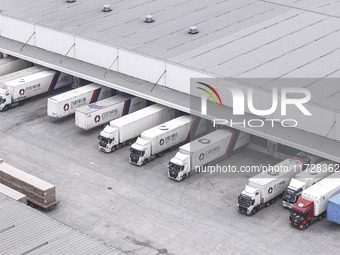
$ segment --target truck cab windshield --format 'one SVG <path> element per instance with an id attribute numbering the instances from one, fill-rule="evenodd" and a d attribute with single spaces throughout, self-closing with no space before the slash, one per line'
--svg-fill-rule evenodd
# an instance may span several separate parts
<path id="1" fill-rule="evenodd" d="M 238 198 L 238 201 L 239 205 L 247 208 L 251 206 L 252 202 L 252 201 L 251 197 L 241 194 L 240 194 Z"/>
<path id="2" fill-rule="evenodd" d="M 105 146 L 109 141 L 111 139 L 101 136 L 98 137 L 100 144 Z"/>
<path id="3" fill-rule="evenodd" d="M 291 211 L 290 215 L 295 218 L 300 219 L 304 219 L 306 216 L 307 215 L 303 213 L 295 210 L 291 210 Z"/>
<path id="4" fill-rule="evenodd" d="M 182 166 L 175 164 L 171 162 L 169 164 L 169 169 L 173 171 L 178 172 L 182 171 L 184 168 L 184 166 Z"/>
<path id="5" fill-rule="evenodd" d="M 130 148 L 130 154 L 139 156 L 139 157 L 143 156 L 145 152 L 143 151 L 138 150 L 133 148 Z"/>

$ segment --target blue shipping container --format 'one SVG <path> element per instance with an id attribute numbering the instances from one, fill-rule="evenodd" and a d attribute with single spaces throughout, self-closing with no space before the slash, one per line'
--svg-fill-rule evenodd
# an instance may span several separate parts
<path id="1" fill-rule="evenodd" d="M 339 193 L 328 200 L 327 211 L 327 220 L 334 222 L 338 224 L 340 224 L 340 193 Z"/>

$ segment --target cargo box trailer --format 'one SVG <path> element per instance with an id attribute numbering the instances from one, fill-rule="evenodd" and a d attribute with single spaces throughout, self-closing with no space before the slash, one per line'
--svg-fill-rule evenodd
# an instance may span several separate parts
<path id="1" fill-rule="evenodd" d="M 333 173 L 333 174 L 320 181 L 314 185 L 302 191 L 301 195 L 296 203 L 294 204 L 290 213 L 289 220 L 290 225 L 297 228 L 303 230 L 309 227 L 310 225 L 326 216 L 326 212 L 329 199 L 340 192 L 340 173 Z"/>
<path id="2" fill-rule="evenodd" d="M 10 56 L 8 56 L 8 57 L 0 59 L 0 76 L 6 75 L 11 73 L 19 71 L 23 69 L 28 68 L 32 66 L 32 63 L 27 61 Z"/>
<path id="3" fill-rule="evenodd" d="M 306 170 L 296 175 L 290 182 L 283 196 L 283 206 L 287 208 L 291 209 L 294 203 L 296 203 L 302 191 L 308 188 L 333 173 L 333 167 L 335 163 L 327 160 L 319 163 L 310 165 Z"/>
<path id="4" fill-rule="evenodd" d="M 276 202 L 276 198 L 284 192 L 289 184 L 290 180 L 297 174 L 306 169 L 306 164 L 315 163 L 319 162 L 320 158 L 312 155 L 308 155 L 303 153 L 300 153 L 292 158 L 284 160 L 267 171 L 260 173 L 249 179 L 245 189 L 238 197 L 238 201 L 237 208 L 240 213 L 247 215 L 252 215 L 256 213 L 264 207 L 267 207 L 271 204 Z"/>
<path id="5" fill-rule="evenodd" d="M 154 104 L 152 105 L 132 113 L 111 121 L 104 129 L 100 134 L 98 138 L 99 150 L 106 152 L 111 152 L 122 147 L 126 145 L 131 145 L 140 134 L 144 131 L 158 125 L 170 120 L 175 117 L 175 110 L 158 104 Z"/>
<path id="6" fill-rule="evenodd" d="M 34 66 L 29 68 L 0 77 L 0 110 L 5 110 L 23 103 L 23 101 L 32 97 L 64 87 L 72 83 L 72 77 L 66 74 L 61 73 L 41 66 Z"/>
<path id="7" fill-rule="evenodd" d="M 48 116 L 56 118 L 61 118 L 69 115 L 74 114 L 77 109 L 83 106 L 85 106 L 106 98 L 113 96 L 113 89 L 93 83 L 90 84 L 86 85 L 72 90 L 55 96 L 48 99 L 47 108 L 47 112 Z"/>
<path id="8" fill-rule="evenodd" d="M 31 175 L 12 166 L 4 162 L 0 158 L 0 183 L 1 183 L 17 191 L 26 195 L 27 197 L 28 204 L 40 207 L 47 210 L 55 206 L 60 202 L 56 200 L 56 193 L 55 186 L 41 179 Z"/>
<path id="9" fill-rule="evenodd" d="M 141 98 L 136 97 L 125 94 L 121 94 L 111 97 L 107 98 L 91 104 L 78 108 L 75 113 L 75 124 L 82 129 L 87 130 L 107 123 L 111 121 L 120 117 L 144 108 L 146 105 L 146 100 Z"/>
<path id="10" fill-rule="evenodd" d="M 249 143 L 250 138 L 249 134 L 229 128 L 217 130 L 198 139 L 184 145 L 180 147 L 174 158 L 171 159 L 168 165 L 168 177 L 177 181 L 181 181 L 190 176 L 194 169 L 199 168 L 212 162 L 216 162 L 219 158 L 220 161 L 224 157 L 230 155 L 234 152 L 240 149 Z"/>
<path id="11" fill-rule="evenodd" d="M 337 194 L 328 200 L 327 209 L 327 220 L 340 224 L 340 193 L 338 194 Z"/>
<path id="12" fill-rule="evenodd" d="M 0 193 L 16 201 L 23 202 L 21 203 L 27 204 L 27 199 L 26 195 L 23 194 L 15 190 L 0 183 Z"/>
<path id="13" fill-rule="evenodd" d="M 327 209 L 327 220 L 334 222 L 338 224 L 340 224 L 340 193 L 339 193 L 328 200 Z"/>
<path id="14" fill-rule="evenodd" d="M 164 152 L 172 148 L 173 147 L 189 141 L 192 131 L 195 135 L 197 129 L 200 129 L 200 119 L 193 116 L 188 115 L 184 115 L 147 130 L 142 132 L 140 136 L 137 139 L 135 143 L 131 145 L 130 151 L 129 162 L 136 165 L 141 166 L 154 159 L 156 156 L 159 157 L 163 156 Z"/>

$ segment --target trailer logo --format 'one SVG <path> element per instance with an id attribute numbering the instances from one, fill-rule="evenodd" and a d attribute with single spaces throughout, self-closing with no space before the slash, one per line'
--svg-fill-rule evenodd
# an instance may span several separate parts
<path id="1" fill-rule="evenodd" d="M 201 139 L 199 139 L 198 142 L 204 144 L 210 144 L 211 142 L 211 140 L 203 138 Z"/>
<path id="2" fill-rule="evenodd" d="M 206 154 L 202 153 L 199 155 L 199 160 L 202 161 L 204 159 L 205 155 Z"/>
<path id="3" fill-rule="evenodd" d="M 273 188 L 271 186 L 268 190 L 268 194 L 271 194 L 273 192 Z"/>
<path id="4" fill-rule="evenodd" d="M 69 109 L 69 104 L 67 104 L 69 103 L 65 104 L 63 108 L 65 110 L 63 111 L 68 111 Z"/>
<path id="5" fill-rule="evenodd" d="M 160 145 L 162 146 L 164 143 L 164 139 L 161 139 L 159 142 Z"/>
<path id="6" fill-rule="evenodd" d="M 100 115 L 96 115 L 94 119 L 95 123 L 98 123 L 99 122 L 101 118 Z"/>
<path id="7" fill-rule="evenodd" d="M 25 94 L 25 89 L 21 89 L 19 92 L 19 93 L 21 96 Z"/>

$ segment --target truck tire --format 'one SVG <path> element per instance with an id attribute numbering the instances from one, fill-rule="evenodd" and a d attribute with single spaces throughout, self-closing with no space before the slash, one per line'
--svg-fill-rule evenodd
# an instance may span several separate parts
<path id="1" fill-rule="evenodd" d="M 9 108 L 9 106 L 7 104 L 3 109 L 3 111 L 7 111 Z"/>
<path id="2" fill-rule="evenodd" d="M 184 181 L 186 178 L 187 177 L 186 174 L 184 174 L 181 179 L 181 181 Z"/>
<path id="3" fill-rule="evenodd" d="M 257 214 L 256 213 L 258 212 L 258 208 L 256 207 L 252 210 L 251 215 Z"/>
<path id="4" fill-rule="evenodd" d="M 322 220 L 323 216 L 321 213 L 318 217 L 318 221 Z"/>
<path id="5" fill-rule="evenodd" d="M 111 148 L 111 152 L 117 151 L 116 150 L 116 146 L 114 146 Z"/>
<path id="6" fill-rule="evenodd" d="M 305 230 L 306 229 L 310 226 L 310 222 L 307 222 L 305 226 Z"/>
<path id="7" fill-rule="evenodd" d="M 269 201 L 265 203 L 265 207 L 268 207 L 270 205 L 270 201 Z"/>
<path id="8" fill-rule="evenodd" d="M 144 165 L 148 163 L 148 159 L 145 159 L 142 163 L 142 165 Z"/>
<path id="9" fill-rule="evenodd" d="M 276 202 L 276 198 L 274 198 L 269 202 L 272 204 L 274 204 Z"/>

